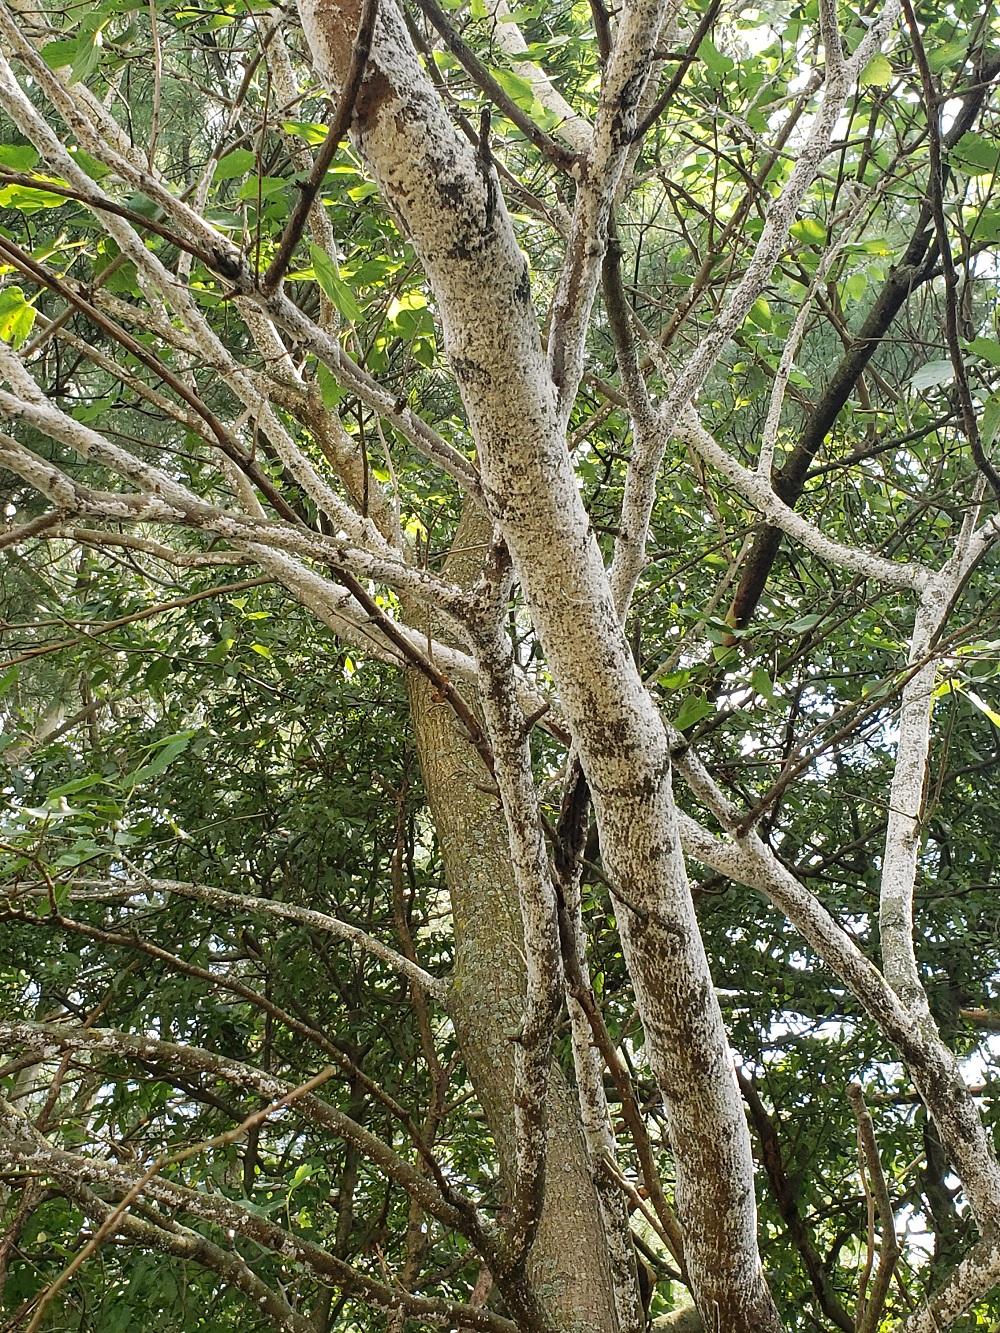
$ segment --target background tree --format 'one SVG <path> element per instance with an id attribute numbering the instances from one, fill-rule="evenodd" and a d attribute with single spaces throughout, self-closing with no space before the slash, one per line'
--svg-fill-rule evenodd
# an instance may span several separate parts
<path id="1" fill-rule="evenodd" d="M 650 1316 L 673 1328 L 973 1329 L 998 1318 L 1000 1190 L 991 1093 L 996 1012 L 996 569 L 1000 344 L 995 335 L 998 52 L 989 11 L 801 4 L 760 11 L 633 3 L 548 6 L 299 3 L 298 18 L 247 0 L 213 9 L 113 1 L 59 12 L 0 5 L 0 465 L 4 491 L 4 826 L 2 1264 L 7 1328 L 640 1330 Z"/>

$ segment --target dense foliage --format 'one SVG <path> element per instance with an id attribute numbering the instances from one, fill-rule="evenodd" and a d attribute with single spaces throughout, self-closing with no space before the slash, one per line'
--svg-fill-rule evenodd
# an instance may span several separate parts
<path id="1" fill-rule="evenodd" d="M 446 980 L 457 947 L 445 867 L 422 781 L 405 674 L 472 692 L 430 645 L 462 642 L 453 617 L 393 578 L 378 541 L 396 541 L 412 571 L 444 580 L 476 455 L 431 287 L 403 219 L 344 136 L 282 287 L 327 345 L 262 318 L 228 252 L 263 283 L 337 107 L 311 68 L 296 18 L 257 0 L 207 5 L 89 1 L 57 12 L 4 3 L 0 40 L 0 438 L 3 800 L 0 965 L 4 1095 L 56 1149 L 123 1168 L 72 1189 L 48 1168 L 0 1156 L 4 1328 L 216 1330 L 452 1327 L 459 1306 L 512 1329 L 470 1233 L 445 1225 L 336 1115 L 502 1228 L 509 1189 L 445 1002 L 397 967 L 398 954 Z M 861 71 L 758 296 L 719 352 L 697 398 L 702 423 L 737 466 L 772 473 L 778 497 L 843 547 L 939 569 L 967 521 L 993 517 L 1000 481 L 988 458 L 1000 431 L 998 38 L 989 8 L 962 2 L 910 12 Z M 680 434 L 667 442 L 626 634 L 648 690 L 740 813 L 871 960 L 878 962 L 883 853 L 917 607 L 912 591 L 767 527 L 747 490 Z M 892 1327 L 918 1310 L 983 1233 L 902 1058 L 843 980 L 763 894 L 691 855 L 692 890 L 753 1139 L 763 1268 L 786 1328 L 849 1328 L 888 1265 L 870 1327 Z M 639 120 L 652 115 L 619 191 L 567 441 L 606 564 L 614 560 L 642 382 L 657 406 L 726 313 L 817 122 L 823 47 L 816 0 L 751 9 L 712 2 L 667 22 Z M 997 556 L 986 548 L 932 640 L 937 681 L 919 831 L 913 947 L 932 1013 L 993 1136 L 1000 973 L 997 893 L 1000 618 Z M 616 18 L 601 4 L 418 3 L 405 22 L 453 122 L 495 173 L 525 256 L 541 325 L 559 290 L 581 151 L 557 98 L 592 120 Z M 616 1166 L 653 1318 L 686 1299 L 672 1218 L 673 1152 L 617 925 L 630 893 L 609 874 L 591 826 L 580 888 L 592 992 L 617 1057 L 601 1076 L 617 1140 Z M 518 679 L 537 702 L 531 757 L 544 820 L 555 830 L 570 763 L 558 685 L 518 587 L 503 610 Z M 241 529 L 205 516 L 116 511 L 103 497 L 140 488 L 155 467 L 217 513 L 246 515 Z M 319 610 L 292 563 L 351 592 L 355 614 Z M 218 253 L 138 181 L 144 174 L 219 232 Z M 1000 1327 L 1000 1297 L 979 1293 L 951 1328 Z M 853 1081 L 864 1085 L 883 1177 L 860 1147 Z M 848 55 L 874 20 L 871 6 L 839 6 Z M 571 1022 L 557 1017 L 553 1061 L 576 1083 Z M 206 1201 L 201 1214 L 146 1188 L 154 1173 Z M 454 1304 L 385 1313 L 387 1290 Z M 678 805 L 715 829 L 702 795 L 677 782 Z M 71 481 L 90 507 L 60 502 L 46 468 Z M 100 1217 L 144 1180 L 96 1244 Z M 348 507 L 374 534 L 364 563 Z M 416 627 L 410 651 L 384 635 L 394 623 Z M 336 935 L 331 919 L 366 932 L 360 943 Z M 125 232 L 161 267 L 144 270 Z M 235 1200 L 246 1228 L 215 1206 Z"/>

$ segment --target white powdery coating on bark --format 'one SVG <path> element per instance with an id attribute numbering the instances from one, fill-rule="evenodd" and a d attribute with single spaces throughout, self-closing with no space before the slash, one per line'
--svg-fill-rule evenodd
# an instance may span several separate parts
<path id="1" fill-rule="evenodd" d="M 916 562 L 894 562 L 858 548 L 834 541 L 775 495 L 769 478 L 744 467 L 721 447 L 704 426 L 693 407 L 689 406 L 679 414 L 674 432 L 679 439 L 686 442 L 733 484 L 742 496 L 755 506 L 767 520 L 821 558 L 869 578 L 922 592 L 931 585 L 933 576 L 928 569 Z"/>
<path id="2" fill-rule="evenodd" d="M 929 1028 L 908 1011 L 888 982 L 823 906 L 778 859 L 754 832 L 722 843 L 683 812 L 679 816 L 686 851 L 703 863 L 737 882 L 760 890 L 790 921 L 854 995 L 901 1054 L 930 1113 L 981 1225 L 990 1228 L 1000 1216 L 1000 1174 L 989 1137 L 952 1052 L 941 1040 L 932 1024 Z M 688 754 L 678 761 L 693 792 L 710 807 L 725 828 L 735 830 L 739 818 L 702 766 Z"/>
<path id="3" fill-rule="evenodd" d="M 395 7 L 384 6 L 376 29 L 369 80 L 359 97 L 355 139 L 376 178 L 399 212 L 431 279 L 444 328 L 446 343 L 479 449 L 484 495 L 507 540 L 594 795 L 607 866 L 640 911 L 620 913 L 623 941 L 647 1033 L 651 1062 L 665 1093 L 678 1165 L 678 1203 L 687 1231 L 687 1261 L 706 1314 L 718 1311 L 729 1329 L 775 1330 L 781 1326 L 764 1285 L 756 1243 L 756 1217 L 749 1136 L 732 1071 L 731 1058 L 688 888 L 676 827 L 665 731 L 636 670 L 615 610 L 599 549 L 588 524 L 565 443 L 554 387 L 541 352 L 525 262 L 517 246 L 490 168 L 457 138 L 411 47 Z M 320 72 L 337 87 L 337 54 L 345 51 L 344 12 L 303 0 L 301 14 Z"/>
<path id="4" fill-rule="evenodd" d="M 578 153 L 587 152 L 592 142 L 593 130 L 582 115 L 576 112 L 552 83 L 545 71 L 535 62 L 526 57 L 528 46 L 518 25 L 511 17 L 511 12 L 505 0 L 488 0 L 487 7 L 494 21 L 494 30 L 498 44 L 511 59 L 512 69 L 530 84 L 539 103 L 559 119 L 554 131 Z"/>

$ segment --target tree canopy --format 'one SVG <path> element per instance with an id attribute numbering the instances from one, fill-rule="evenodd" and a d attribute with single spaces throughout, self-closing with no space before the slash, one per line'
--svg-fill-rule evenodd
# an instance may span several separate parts
<path id="1" fill-rule="evenodd" d="M 771 4 L 469 0 L 218 1 L 109 0 L 55 8 L 0 0 L 0 876 L 0 1271 L 4 1330 L 478 1330 L 500 1333 L 954 1330 L 1000 1328 L 1000 1173 L 995 1146 L 1000 983 L 996 775 L 1000 761 L 1000 330 L 997 325 L 1000 32 L 989 6 L 785 0 Z"/>

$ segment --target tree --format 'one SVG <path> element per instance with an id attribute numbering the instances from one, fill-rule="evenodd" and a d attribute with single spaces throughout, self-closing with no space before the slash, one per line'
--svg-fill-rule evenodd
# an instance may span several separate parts
<path id="1" fill-rule="evenodd" d="M 4 1158 L 9 1327 L 417 1328 L 638 1333 L 652 1312 L 666 1328 L 973 1328 L 998 1316 L 1000 1186 L 989 1085 L 997 947 L 993 901 L 997 500 L 996 147 L 991 99 L 1000 68 L 988 11 L 807 3 L 754 12 L 660 4 L 536 6 L 298 2 L 298 19 L 250 0 L 212 10 L 111 0 L 59 13 L 1 5 L 0 458 L 7 498 L 6 869 Z"/>

